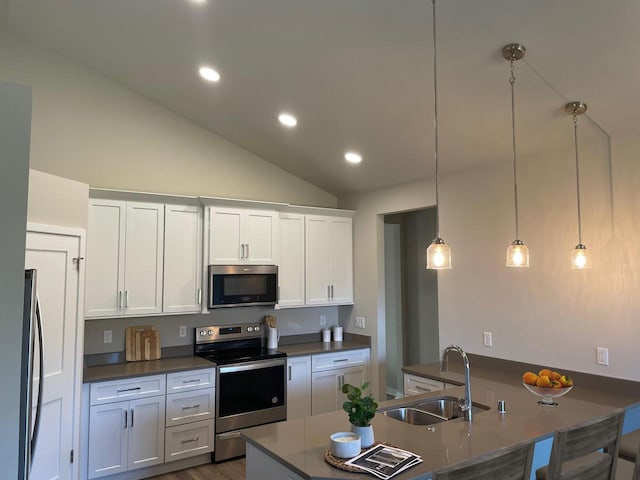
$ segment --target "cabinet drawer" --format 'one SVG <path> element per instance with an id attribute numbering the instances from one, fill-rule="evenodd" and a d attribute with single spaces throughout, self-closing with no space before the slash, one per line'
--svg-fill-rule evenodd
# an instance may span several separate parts
<path id="1" fill-rule="evenodd" d="M 317 372 L 340 368 L 364 365 L 368 365 L 369 361 L 369 349 L 361 349 L 359 350 L 354 350 L 329 354 L 313 355 L 312 358 L 312 372 Z"/>
<path id="2" fill-rule="evenodd" d="M 215 387 L 215 368 L 203 368 L 205 369 L 200 369 L 167 374 L 167 393 L 173 393 Z"/>
<path id="3" fill-rule="evenodd" d="M 97 405 L 122 400 L 141 398 L 165 394 L 166 386 L 166 375 L 155 375 L 114 381 L 100 382 L 91 384 L 90 391 L 90 405 Z"/>
<path id="4" fill-rule="evenodd" d="M 169 462 L 214 451 L 214 419 L 191 423 L 186 425 L 170 427 L 165 429 L 165 462 Z"/>
<path id="5" fill-rule="evenodd" d="M 213 418 L 214 414 L 215 390 L 214 388 L 200 390 L 175 393 L 167 395 L 166 408 L 166 426 L 169 427 L 202 420 L 207 420 Z"/>
<path id="6" fill-rule="evenodd" d="M 408 374 L 404 374 L 404 392 L 405 396 L 409 396 L 416 395 L 428 392 L 443 390 L 445 389 L 445 383 L 440 381 Z"/>

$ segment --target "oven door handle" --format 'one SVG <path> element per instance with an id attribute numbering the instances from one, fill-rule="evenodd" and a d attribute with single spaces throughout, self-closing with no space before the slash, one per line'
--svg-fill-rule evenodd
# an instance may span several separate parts
<path id="1" fill-rule="evenodd" d="M 221 440 L 227 440 L 241 437 L 241 432 L 239 431 L 232 431 L 230 432 L 215 435 Z"/>
<path id="2" fill-rule="evenodd" d="M 267 368 L 278 366 L 284 366 L 284 359 L 277 359 L 275 360 L 268 360 L 246 363 L 235 365 L 224 366 L 218 367 L 219 374 L 231 373 L 252 370 Z"/>

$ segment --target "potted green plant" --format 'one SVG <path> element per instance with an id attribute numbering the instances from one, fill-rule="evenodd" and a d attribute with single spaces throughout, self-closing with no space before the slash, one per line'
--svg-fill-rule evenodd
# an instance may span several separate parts
<path id="1" fill-rule="evenodd" d="M 341 391 L 347 395 L 347 400 L 343 404 L 343 410 L 347 412 L 349 416 L 349 420 L 352 426 L 351 431 L 361 436 L 361 447 L 366 448 L 374 444 L 374 439 L 373 428 L 369 422 L 374 418 L 378 405 L 371 394 L 363 396 L 363 391 L 369 386 L 369 382 L 365 382 L 360 388 L 354 386 L 350 384 L 344 384 Z"/>

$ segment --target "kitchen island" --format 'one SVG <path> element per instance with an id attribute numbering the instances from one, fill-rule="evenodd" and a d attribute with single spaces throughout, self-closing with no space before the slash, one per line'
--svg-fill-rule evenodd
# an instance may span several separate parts
<path id="1" fill-rule="evenodd" d="M 378 413 L 372 422 L 376 440 L 414 452 L 422 457 L 422 463 L 394 477 L 402 480 L 431 478 L 431 471 L 528 439 L 536 441 L 533 470 L 547 464 L 554 431 L 609 412 L 621 406 L 627 410 L 623 432 L 640 428 L 640 398 L 630 395 L 605 392 L 577 386 L 565 396 L 557 399 L 559 405 L 552 407 L 539 405 L 536 398 L 521 385 L 518 377 L 497 376 L 495 380 L 473 376 L 473 366 L 471 383 L 473 403 L 489 406 L 490 410 L 477 412 L 471 425 L 462 418 L 436 424 L 433 432 L 423 426 L 409 425 Z M 247 430 L 242 434 L 247 441 L 247 480 L 270 478 L 301 479 L 364 479 L 363 474 L 349 473 L 330 466 L 324 459 L 331 433 L 342 431 L 349 431 L 350 427 L 346 413 L 339 411 L 262 426 Z M 464 397 L 464 386 L 458 386 L 439 392 L 433 392 L 414 397 L 380 402 L 381 409 L 439 396 Z M 507 413 L 501 414 L 496 411 L 497 400 L 505 400 Z M 440 378 L 460 384 L 460 376 L 453 373 Z M 427 375 L 438 370 L 436 365 L 425 367 L 420 373 Z"/>

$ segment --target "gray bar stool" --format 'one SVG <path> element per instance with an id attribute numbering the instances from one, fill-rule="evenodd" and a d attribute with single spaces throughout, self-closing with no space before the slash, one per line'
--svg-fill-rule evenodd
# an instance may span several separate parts
<path id="1" fill-rule="evenodd" d="M 640 480 L 640 430 L 636 430 L 621 437 L 619 453 L 618 455 L 619 461 L 616 476 L 616 480 Z M 636 465 L 633 465 L 629 462 L 632 462 Z M 633 469 L 633 473 L 629 472 Z"/>
<path id="2" fill-rule="evenodd" d="M 544 480 L 614 480 L 624 414 L 624 409 L 616 409 L 612 413 L 589 420 L 575 426 L 557 430 L 554 436 L 549 465 L 536 470 L 536 479 Z"/>
<path id="3" fill-rule="evenodd" d="M 512 446 L 506 447 L 442 469 L 433 473 L 431 480 L 528 480 L 530 476 L 534 443 L 528 440 Z"/>

